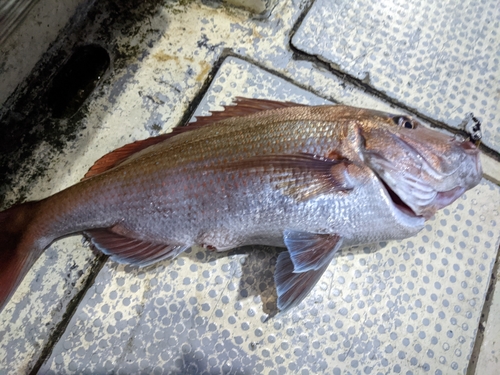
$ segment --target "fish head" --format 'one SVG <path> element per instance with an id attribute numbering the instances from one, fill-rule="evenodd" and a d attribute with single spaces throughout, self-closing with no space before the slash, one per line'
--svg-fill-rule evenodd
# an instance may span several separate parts
<path id="1" fill-rule="evenodd" d="M 358 129 L 360 141 L 358 152 L 361 158 L 379 178 L 396 206 L 409 214 L 429 219 L 438 210 L 452 203 L 467 190 L 477 185 L 483 176 L 478 147 L 470 141 L 455 135 L 450 135 L 425 127 L 416 120 L 408 116 L 387 114 L 375 111 L 368 111 L 359 122 Z"/>

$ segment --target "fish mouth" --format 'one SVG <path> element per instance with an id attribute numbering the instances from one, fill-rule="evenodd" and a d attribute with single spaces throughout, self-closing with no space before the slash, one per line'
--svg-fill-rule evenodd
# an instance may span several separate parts
<path id="1" fill-rule="evenodd" d="M 426 216 L 416 210 L 419 205 L 415 206 L 415 202 L 411 203 L 412 196 L 408 194 L 399 194 L 396 192 L 412 191 L 428 202 L 433 199 L 435 195 L 435 191 L 428 186 L 413 179 L 402 179 L 395 167 L 386 159 L 380 154 L 373 152 L 367 152 L 365 156 L 369 156 L 365 160 L 376 176 L 390 201 L 395 209 L 407 216 L 414 218 L 420 218 Z M 405 187 L 402 189 L 402 184 Z M 398 189 L 398 184 L 400 185 Z"/>
<path id="2" fill-rule="evenodd" d="M 453 178 L 458 167 L 451 171 L 443 173 L 433 168 L 425 158 L 410 147 L 410 152 L 415 153 L 415 160 L 419 162 L 418 167 L 421 172 L 425 172 L 436 183 L 430 183 L 418 177 L 416 174 L 397 166 L 397 164 L 387 160 L 384 156 L 377 152 L 369 151 L 365 151 L 365 161 L 378 178 L 387 194 L 395 209 L 409 217 L 429 219 L 440 209 L 445 207 L 452 203 L 462 195 L 468 188 L 464 186 L 470 185 L 464 181 L 456 181 L 459 177 Z M 472 146 L 470 149 L 463 147 L 477 158 L 475 165 L 476 169 L 480 168 L 478 160 L 477 152 Z M 455 186 L 449 182 L 453 179 L 455 180 Z M 441 185 L 442 189 L 434 185 Z"/>
<path id="3" fill-rule="evenodd" d="M 400 173 L 400 171 L 381 155 L 376 153 L 369 153 L 368 163 L 380 182 L 392 204 L 398 211 L 412 218 L 425 218 L 426 220 L 432 217 L 436 211 L 450 204 L 463 194 L 466 189 L 458 185 L 447 191 L 438 191 L 427 183 L 408 173 Z"/>
<path id="4" fill-rule="evenodd" d="M 430 219 L 438 210 L 451 204 L 465 192 L 466 188 L 459 186 L 447 191 L 439 192 L 435 191 L 434 199 L 424 206 L 416 207 L 419 210 L 417 211 L 408 204 L 391 187 L 384 179 L 378 176 L 388 196 L 396 209 L 408 216 L 416 218 L 423 218 L 426 220 Z"/>
<path id="5" fill-rule="evenodd" d="M 394 207 L 403 213 L 408 216 L 417 218 L 422 216 L 416 214 L 414 210 L 403 201 L 398 195 L 383 179 L 379 177 L 379 179 L 381 182 L 388 196 L 392 202 Z"/>

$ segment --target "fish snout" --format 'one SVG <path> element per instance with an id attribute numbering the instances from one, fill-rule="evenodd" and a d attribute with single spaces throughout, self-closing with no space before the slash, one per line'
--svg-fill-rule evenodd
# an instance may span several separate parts
<path id="1" fill-rule="evenodd" d="M 461 142 L 460 146 L 467 156 L 467 157 L 472 159 L 471 163 L 473 166 L 471 173 L 476 175 L 474 179 L 476 185 L 482 177 L 482 168 L 479 147 L 473 142 L 469 140 Z"/>
<path id="2" fill-rule="evenodd" d="M 458 141 L 458 145 L 466 154 L 471 155 L 478 155 L 480 151 L 476 144 L 469 140 L 460 140 L 462 141 Z"/>
<path id="3" fill-rule="evenodd" d="M 470 140 L 461 140 L 456 142 L 456 146 L 457 154 L 461 154 L 462 156 L 460 163 L 462 171 L 463 186 L 469 188 L 477 185 L 482 177 L 482 169 L 480 157 L 480 149 L 475 143 Z"/>

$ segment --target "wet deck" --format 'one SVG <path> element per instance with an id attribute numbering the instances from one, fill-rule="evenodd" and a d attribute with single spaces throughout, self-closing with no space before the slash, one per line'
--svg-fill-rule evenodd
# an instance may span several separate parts
<path id="1" fill-rule="evenodd" d="M 485 177 L 481 184 L 435 216 L 417 237 L 340 251 L 311 295 L 294 312 L 269 318 L 276 306 L 272 274 L 278 250 L 254 246 L 218 255 L 196 247 L 177 258 L 142 269 L 120 265 L 93 255 L 77 236 L 56 242 L 41 257 L 0 316 L 0 374 L 34 373 L 53 374 L 67 373 L 242 374 L 264 373 L 403 374 L 495 374 L 500 348 L 500 298 L 495 277 L 500 235 L 500 124 L 498 83 L 500 79 L 500 8 L 496 1 L 449 3 L 420 2 L 418 7 L 406 2 L 288 0 L 273 2 L 262 16 L 236 8 L 205 1 L 152 1 L 136 7 L 119 7 L 111 2 L 86 2 L 57 40 L 42 31 L 58 13 L 68 19 L 78 1 L 50 13 L 40 1 L 25 20 L 30 27 L 17 29 L 0 49 L 0 78 L 6 82 L 0 92 L 5 123 L 32 111 L 26 107 L 13 107 L 17 96 L 33 100 L 44 95 L 43 81 L 32 77 L 11 97 L 14 88 L 26 77 L 40 57 L 27 58 L 23 42 L 36 35 L 41 51 L 48 51 L 33 72 L 51 72 L 67 58 L 77 45 L 98 44 L 111 54 L 110 68 L 78 113 L 70 119 L 53 119 L 42 110 L 30 117 L 41 123 L 38 136 L 27 148 L 13 148 L 8 188 L 1 187 L 5 206 L 19 198 L 40 199 L 78 181 L 98 157 L 126 143 L 165 132 L 196 115 L 219 109 L 237 96 L 265 98 L 313 104 L 332 102 L 412 114 L 425 124 L 451 131 L 462 128 L 472 113 L 484 123 L 483 158 Z"/>

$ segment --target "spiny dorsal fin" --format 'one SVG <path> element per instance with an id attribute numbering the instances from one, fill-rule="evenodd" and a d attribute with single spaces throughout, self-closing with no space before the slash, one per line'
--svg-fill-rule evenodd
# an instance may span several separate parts
<path id="1" fill-rule="evenodd" d="M 207 125 L 230 118 L 251 115 L 259 112 L 276 109 L 291 107 L 305 106 L 306 105 L 289 102 L 283 102 L 264 99 L 257 99 L 238 97 L 234 100 L 233 104 L 224 106 L 224 110 L 220 111 L 212 111 L 211 115 L 196 117 L 196 122 L 191 123 L 195 125 Z"/>
<path id="2" fill-rule="evenodd" d="M 159 143 L 171 137 L 176 134 L 169 133 L 137 141 L 125 145 L 109 153 L 98 159 L 85 175 L 82 180 L 85 180 L 89 178 L 100 174 L 115 167 L 124 161 L 132 155 L 146 148 Z"/>
<path id="3" fill-rule="evenodd" d="M 303 106 L 304 105 L 288 102 L 283 102 L 260 99 L 252 99 L 237 97 L 233 105 L 225 106 L 223 111 L 217 111 L 211 112 L 212 116 L 207 116 L 197 117 L 197 121 L 186 126 L 179 126 L 174 128 L 171 133 L 161 135 L 134 142 L 123 146 L 105 155 L 95 162 L 95 164 L 91 167 L 82 180 L 98 175 L 111 169 L 123 162 L 131 156 L 151 146 L 159 143 L 182 133 L 192 131 L 211 124 L 233 117 L 239 117 L 252 114 L 263 111 L 289 107 Z"/>

